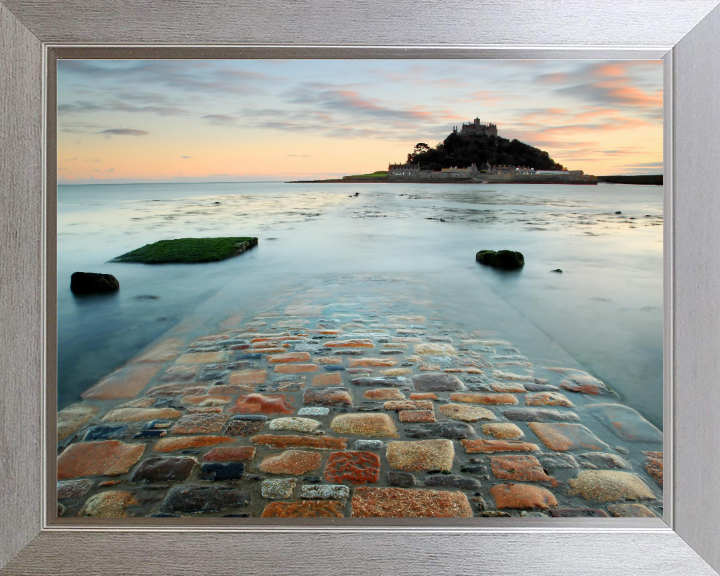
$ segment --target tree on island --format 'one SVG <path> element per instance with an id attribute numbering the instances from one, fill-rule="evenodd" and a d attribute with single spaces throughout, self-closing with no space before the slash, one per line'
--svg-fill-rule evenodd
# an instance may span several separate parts
<path id="1" fill-rule="evenodd" d="M 474 163 L 479 169 L 486 163 L 493 165 L 505 165 L 531 167 L 540 170 L 560 170 L 564 167 L 553 160 L 546 152 L 515 139 L 511 140 L 497 136 L 467 135 L 452 133 L 443 142 L 438 143 L 434 149 L 422 142 L 417 144 L 407 158 L 408 163 L 419 164 L 421 169 L 432 170 L 438 170 L 455 166 L 462 167 L 468 167 Z"/>

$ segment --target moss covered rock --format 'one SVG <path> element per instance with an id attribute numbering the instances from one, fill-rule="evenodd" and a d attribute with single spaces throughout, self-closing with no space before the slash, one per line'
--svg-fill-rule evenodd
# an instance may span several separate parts
<path id="1" fill-rule="evenodd" d="M 221 237 L 217 238 L 187 238 L 171 240 L 163 240 L 147 245 L 117 257 L 112 261 L 121 262 L 134 262 L 154 264 L 165 263 L 197 263 L 219 261 L 241 254 L 252 247 L 257 245 L 259 239 L 252 237 Z"/>
<path id="2" fill-rule="evenodd" d="M 489 250 L 481 250 L 476 255 L 476 261 L 482 264 L 500 268 L 510 269 L 519 268 L 524 266 L 524 257 L 522 253 L 516 251 L 504 250 L 497 251 Z"/>
<path id="3" fill-rule="evenodd" d="M 76 294 L 87 294 L 109 292 L 117 291 L 120 287 L 119 282 L 113 275 L 107 274 L 83 272 L 76 272 L 71 275 L 71 291 Z"/>

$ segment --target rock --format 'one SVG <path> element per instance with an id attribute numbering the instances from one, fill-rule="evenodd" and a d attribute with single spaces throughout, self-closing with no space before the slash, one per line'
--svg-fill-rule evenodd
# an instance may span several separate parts
<path id="1" fill-rule="evenodd" d="M 191 457 L 151 457 L 142 461 L 136 469 L 130 479 L 131 483 L 181 482 L 187 479 L 191 474 L 198 461 Z"/>
<path id="2" fill-rule="evenodd" d="M 557 501 L 555 497 L 549 490 L 531 485 L 521 484 L 503 484 L 494 486 L 490 490 L 490 494 L 495 500 L 496 506 L 499 510 L 508 509 L 535 509 L 533 508 L 547 509 L 557 506 Z"/>
<path id="3" fill-rule="evenodd" d="M 559 406 L 571 408 L 574 407 L 573 403 L 569 400 L 563 394 L 554 392 L 542 392 L 534 394 L 529 394 L 525 396 L 525 404 L 529 406 Z"/>
<path id="4" fill-rule="evenodd" d="M 565 508 L 563 509 L 556 509 L 550 510 L 551 517 L 563 518 L 574 517 L 586 518 L 591 517 L 610 517 L 605 511 L 599 509 L 583 508 Z"/>
<path id="5" fill-rule="evenodd" d="M 334 418 L 330 424 L 330 428 L 335 431 L 342 434 L 349 434 L 361 436 L 380 437 L 388 437 L 395 438 L 399 436 L 395 425 L 389 415 L 385 414 L 366 414 L 352 413 L 339 415 Z"/>
<path id="6" fill-rule="evenodd" d="M 652 476 L 661 487 L 663 486 L 663 471 L 664 467 L 663 462 L 663 452 L 642 452 L 647 458 L 645 464 L 645 468 L 649 475 Z"/>
<path id="7" fill-rule="evenodd" d="M 126 444 L 117 440 L 106 440 L 108 441 L 80 443 L 72 444 L 59 455 L 57 461 L 57 480 L 64 480 L 87 476 L 101 475 L 116 476 L 127 473 L 130 469 L 141 457 L 145 449 L 145 444 Z"/>
<path id="8" fill-rule="evenodd" d="M 620 404 L 596 404 L 587 406 L 588 411 L 598 418 L 606 427 L 619 437 L 629 442 L 662 443 L 663 439 L 662 432 L 641 416 L 636 410 Z"/>
<path id="9" fill-rule="evenodd" d="M 559 268 L 551 270 L 551 272 L 559 273 L 563 273 L 564 272 L 560 269 Z"/>
<path id="10" fill-rule="evenodd" d="M 432 401 L 428 400 L 392 400 L 390 401 L 386 401 L 383 406 L 385 410 L 391 411 L 414 410 L 428 410 L 432 411 L 434 407 Z"/>
<path id="11" fill-rule="evenodd" d="M 201 407 L 218 406 L 222 406 L 230 402 L 231 397 L 226 395 L 203 394 L 205 395 L 191 396 L 184 396 L 181 401 L 184 405 L 188 405 Z"/>
<path id="12" fill-rule="evenodd" d="M 359 487 L 355 489 L 351 501 L 353 517 L 472 517 L 473 513 L 466 495 L 461 492 L 420 489 Z"/>
<path id="13" fill-rule="evenodd" d="M 510 420 L 530 422 L 546 422 L 550 421 L 569 422 L 576 422 L 581 419 L 574 412 L 566 411 L 561 412 L 557 410 L 551 409 L 519 408 L 503 411 L 503 415 Z"/>
<path id="14" fill-rule="evenodd" d="M 334 386 L 341 385 L 343 381 L 340 372 L 328 372 L 326 373 L 318 374 L 313 376 L 312 381 L 312 386 Z"/>
<path id="15" fill-rule="evenodd" d="M 100 425 L 90 428 L 86 433 L 84 437 L 84 442 L 116 439 L 122 439 L 129 435 L 129 430 L 130 426 L 127 424 L 117 424 L 115 425 L 110 424 L 106 425 Z"/>
<path id="16" fill-rule="evenodd" d="M 82 403 L 70 406 L 58 412 L 57 417 L 57 426 L 58 442 L 65 440 L 84 426 L 90 421 L 98 411 L 98 408 L 89 404 Z"/>
<path id="17" fill-rule="evenodd" d="M 569 495 L 579 495 L 588 500 L 602 502 L 609 502 L 621 500 L 632 500 L 655 499 L 655 496 L 648 486 L 635 474 L 617 471 L 593 471 L 588 470 L 579 472 L 576 478 L 569 480 Z"/>
<path id="18" fill-rule="evenodd" d="M 378 389 L 368 390 L 364 392 L 363 397 L 367 399 L 378 400 L 404 400 L 405 397 L 401 391 L 396 388 L 376 388 Z"/>
<path id="19" fill-rule="evenodd" d="M 106 376 L 93 386 L 81 394 L 82 398 L 88 400 L 131 400 L 144 390 L 149 382 L 160 370 L 162 364 L 131 364 L 123 367 Z"/>
<path id="20" fill-rule="evenodd" d="M 245 395 L 239 396 L 236 404 L 228 411 L 232 413 L 257 414 L 290 414 L 295 411 L 293 406 L 285 395 L 267 395 L 256 393 Z"/>
<path id="21" fill-rule="evenodd" d="M 557 451 L 565 451 L 573 449 L 582 448 L 601 451 L 609 448 L 605 443 L 601 441 L 587 428 L 580 424 L 556 423 L 548 423 L 530 422 L 528 425 L 530 428 L 548 448 Z"/>
<path id="22" fill-rule="evenodd" d="M 291 352 L 287 353 L 275 355 L 268 360 L 268 364 L 278 364 L 298 362 L 305 362 L 311 359 L 311 355 L 307 352 Z"/>
<path id="23" fill-rule="evenodd" d="M 319 427 L 321 423 L 315 419 L 296 417 L 285 417 L 275 419 L 270 422 L 269 427 L 272 430 L 287 430 L 310 433 L 314 431 Z"/>
<path id="24" fill-rule="evenodd" d="M 559 390 L 558 387 L 552 385 L 535 382 L 524 382 L 523 384 L 527 392 L 544 391 L 550 391 L 550 392 Z"/>
<path id="25" fill-rule="evenodd" d="M 139 422 L 157 419 L 172 419 L 181 417 L 183 412 L 170 408 L 120 408 L 108 412 L 101 420 L 105 422 Z"/>
<path id="26" fill-rule="evenodd" d="M 564 469 L 578 469 L 578 464 L 576 460 L 571 454 L 557 453 L 549 453 L 541 455 L 541 463 L 544 468 L 549 470 Z"/>
<path id="27" fill-rule="evenodd" d="M 338 501 L 312 500 L 303 500 L 295 502 L 272 502 L 267 504 L 262 513 L 261 517 L 343 517 L 343 503 Z"/>
<path id="28" fill-rule="evenodd" d="M 75 294 L 87 294 L 113 292 L 119 290 L 120 285 L 118 280 L 114 276 L 109 274 L 82 272 L 74 272 L 71 276 L 71 282 L 70 289 Z"/>
<path id="29" fill-rule="evenodd" d="M 404 386 L 408 383 L 404 378 L 398 377 L 359 377 L 351 379 L 351 384 L 358 386 L 392 386 L 397 387 Z"/>
<path id="30" fill-rule="evenodd" d="M 182 437 L 162 438 L 157 441 L 153 447 L 153 451 L 161 453 L 215 445 L 216 444 L 233 442 L 235 439 L 228 436 L 186 436 Z"/>
<path id="31" fill-rule="evenodd" d="M 352 406 L 352 396 L 347 388 L 337 387 L 327 387 L 325 388 L 309 388 L 304 391 L 303 400 L 303 404 L 307 405 L 312 404 L 319 404 L 329 406 Z"/>
<path id="32" fill-rule="evenodd" d="M 263 480 L 261 484 L 261 493 L 264 498 L 278 500 L 291 498 L 295 487 L 297 483 L 297 479 L 293 478 L 284 478 L 280 479 L 273 479 Z"/>
<path id="33" fill-rule="evenodd" d="M 595 396 L 606 395 L 616 395 L 616 393 L 605 384 L 596 378 L 585 372 L 577 370 L 566 370 L 566 379 L 560 383 L 561 388 L 572 392 Z"/>
<path id="34" fill-rule="evenodd" d="M 465 422 L 475 422 L 479 420 L 495 420 L 496 417 L 492 411 L 484 408 L 451 403 L 451 404 L 440 405 L 439 409 L 442 414 L 450 419 Z"/>
<path id="35" fill-rule="evenodd" d="M 190 485 L 183 484 L 171 488 L 160 507 L 160 512 L 165 513 L 177 512 L 182 513 L 206 513 L 247 507 L 250 502 L 250 496 L 235 489 L 224 486 Z"/>
<path id="36" fill-rule="evenodd" d="M 434 488 L 442 487 L 451 488 L 456 488 L 464 490 L 478 490 L 481 488 L 481 484 L 478 480 L 458 475 L 448 475 L 442 474 L 440 475 L 432 475 L 425 478 L 425 485 Z"/>
<path id="37" fill-rule="evenodd" d="M 377 454 L 371 452 L 359 451 L 344 451 L 342 452 L 334 452 L 330 454 L 326 465 L 324 477 L 327 482 L 340 484 L 346 482 L 355 485 L 370 483 L 375 483 L 379 480 L 380 466 L 380 460 Z"/>
<path id="38" fill-rule="evenodd" d="M 286 474 L 298 476 L 319 468 L 321 464 L 322 458 L 318 452 L 314 452 L 301 450 L 288 450 L 276 455 L 268 456 L 262 460 L 258 468 L 261 472 L 272 474 Z"/>
<path id="39" fill-rule="evenodd" d="M 443 356 L 457 356 L 457 351 L 451 344 L 439 343 L 419 343 L 414 345 L 414 352 L 418 355 L 424 355 L 435 354 Z"/>
<path id="40" fill-rule="evenodd" d="M 496 393 L 454 393 L 450 395 L 450 400 L 457 402 L 481 404 L 487 405 L 508 404 L 517 404 L 518 402 L 517 398 L 512 394 Z"/>
<path id="41" fill-rule="evenodd" d="M 265 382 L 267 374 L 266 370 L 249 370 L 231 374 L 230 379 L 230 385 L 242 385 L 261 384 Z"/>
<path id="42" fill-rule="evenodd" d="M 231 436 L 243 436 L 253 434 L 262 430 L 267 420 L 267 416 L 256 414 L 250 414 L 246 415 L 238 415 L 233 417 L 228 421 L 225 433 Z"/>
<path id="43" fill-rule="evenodd" d="M 171 430 L 171 434 L 209 434 L 218 433 L 222 431 L 231 415 L 227 414 L 207 413 L 194 413 L 182 416 Z"/>
<path id="44" fill-rule="evenodd" d="M 464 390 L 465 387 L 460 379 L 456 376 L 452 374 L 440 373 L 425 373 L 413 377 L 412 380 L 416 390 L 423 392 L 431 392 L 454 391 Z"/>
<path id="45" fill-rule="evenodd" d="M 400 410 L 398 415 L 400 422 L 405 423 L 431 422 L 435 422 L 434 410 Z"/>
<path id="46" fill-rule="evenodd" d="M 384 445 L 383 441 L 379 440 L 366 440 L 362 439 L 355 441 L 355 448 L 359 450 L 378 450 L 382 449 Z"/>
<path id="47" fill-rule="evenodd" d="M 266 445 L 272 448 L 307 448 L 325 450 L 330 450 L 345 449 L 347 444 L 347 439 L 334 437 L 322 436 L 273 435 L 267 434 L 254 436 L 250 440 L 255 444 L 262 445 Z"/>
<path id="48" fill-rule="evenodd" d="M 537 458 L 531 455 L 506 455 L 504 456 L 494 456 L 490 458 L 492 472 L 498 479 L 525 482 L 550 482 L 556 486 L 556 481 L 547 475 Z"/>
<path id="49" fill-rule="evenodd" d="M 345 500 L 349 498 L 350 490 L 347 486 L 341 485 L 318 485 L 306 484 L 301 486 L 300 494 L 300 498 L 304 499 L 323 500 Z"/>
<path id="50" fill-rule="evenodd" d="M 475 435 L 474 429 L 468 424 L 460 422 L 455 422 L 441 421 L 443 422 L 425 423 L 415 426 L 405 428 L 406 435 L 410 438 L 431 439 L 436 438 L 459 439 L 467 438 Z"/>
<path id="51" fill-rule="evenodd" d="M 483 453 L 506 452 L 514 451 L 525 452 L 533 452 L 539 449 L 536 444 L 509 440 L 493 440 L 477 439 L 469 440 L 465 439 L 461 441 L 467 453 Z"/>
<path id="52" fill-rule="evenodd" d="M 509 439 L 513 440 L 523 438 L 525 433 L 516 425 L 512 423 L 491 423 L 489 424 L 483 424 L 481 427 L 482 432 L 487 435 L 500 439 Z"/>
<path id="53" fill-rule="evenodd" d="M 319 370 L 319 366 L 314 364 L 279 364 L 275 366 L 274 370 L 276 373 L 289 374 L 294 374 L 311 372 L 315 372 Z"/>
<path id="54" fill-rule="evenodd" d="M 504 382 L 500 383 L 496 382 L 490 383 L 492 391 L 496 392 L 505 393 L 525 393 L 526 389 L 522 383 L 516 382 Z"/>
<path id="55" fill-rule="evenodd" d="M 476 261 L 482 264 L 505 269 L 515 269 L 524 266 L 524 257 L 522 253 L 516 251 L 504 250 L 497 251 L 489 250 L 483 250 L 476 253 Z"/>
<path id="56" fill-rule="evenodd" d="M 631 469 L 630 465 L 621 457 L 611 453 L 588 453 L 579 455 L 582 461 L 581 466 L 594 469 L 599 467 L 606 468 L 627 470 Z"/>
<path id="57" fill-rule="evenodd" d="M 454 455 L 454 449 L 452 440 L 441 440 L 397 441 L 388 443 L 386 449 L 386 457 L 390 468 L 406 471 L 435 470 L 451 471 Z"/>
<path id="58" fill-rule="evenodd" d="M 329 348 L 373 348 L 374 344 L 371 340 L 365 339 L 353 339 L 351 340 L 334 340 L 326 343 L 322 346 Z"/>
<path id="59" fill-rule="evenodd" d="M 646 505 L 631 503 L 622 503 L 620 504 L 614 504 L 608 505 L 608 510 L 614 517 L 657 517 Z"/>
<path id="60" fill-rule="evenodd" d="M 411 392 L 409 399 L 412 400 L 438 400 L 437 394 L 430 392 Z"/>
<path id="61" fill-rule="evenodd" d="M 240 461 L 253 460 L 256 452 L 255 447 L 215 447 L 208 452 L 203 456 L 202 460 L 206 462 L 224 462 L 228 461 L 233 462 Z"/>
<path id="62" fill-rule="evenodd" d="M 81 479 L 77 480 L 61 481 L 57 483 L 57 500 L 82 498 L 84 496 L 89 492 L 95 482 L 90 479 Z"/>
<path id="63" fill-rule="evenodd" d="M 185 383 L 178 383 L 174 384 L 171 384 L 155 387 L 148 391 L 146 395 L 153 397 L 176 397 L 204 393 L 205 387 L 197 387 L 197 386 Z"/>
<path id="64" fill-rule="evenodd" d="M 329 408 L 325 407 L 302 407 L 298 412 L 298 416 L 326 416 L 329 412 Z"/>
<path id="65" fill-rule="evenodd" d="M 352 359 L 352 357 L 349 361 L 349 368 L 362 367 L 391 367 L 396 365 L 397 361 L 393 359 L 389 358 L 366 358 Z"/>
<path id="66" fill-rule="evenodd" d="M 416 478 L 412 474 L 405 472 L 401 472 L 391 471 L 387 473 L 388 483 L 390 486 L 401 487 L 407 488 L 416 485 Z"/>
<path id="67" fill-rule="evenodd" d="M 124 517 L 128 516 L 126 510 L 128 506 L 139 504 L 136 498 L 132 493 L 125 491 L 105 491 L 90 497 L 77 516 L 84 517 L 111 518 L 114 517 Z"/>
<path id="68" fill-rule="evenodd" d="M 213 352 L 196 352 L 183 354 L 176 359 L 175 363 L 180 365 L 185 364 L 206 364 L 223 363 L 229 361 L 231 354 L 229 351 L 217 351 Z"/>
<path id="69" fill-rule="evenodd" d="M 245 471 L 245 464 L 238 462 L 212 462 L 210 463 L 203 463 L 201 466 L 201 475 L 204 479 L 208 479 L 214 481 L 235 480 L 239 480 L 242 478 Z"/>

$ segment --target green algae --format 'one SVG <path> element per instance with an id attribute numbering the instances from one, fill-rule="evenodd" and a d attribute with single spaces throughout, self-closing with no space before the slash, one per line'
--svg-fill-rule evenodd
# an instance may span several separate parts
<path id="1" fill-rule="evenodd" d="M 198 263 L 220 261 L 236 256 L 257 245 L 259 239 L 252 237 L 221 237 L 217 238 L 186 238 L 170 240 L 162 240 L 128 252 L 113 259 L 114 262 L 132 262 L 152 264 L 171 263 Z"/>

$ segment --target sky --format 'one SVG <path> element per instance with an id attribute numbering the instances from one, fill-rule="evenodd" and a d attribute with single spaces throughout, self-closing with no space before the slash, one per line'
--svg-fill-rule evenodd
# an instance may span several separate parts
<path id="1" fill-rule="evenodd" d="M 662 61 L 506 60 L 62 60 L 58 62 L 58 184 L 87 183 L 250 181 L 327 178 L 385 170 L 389 163 L 403 162 L 419 141 L 434 145 L 450 134 L 452 127 L 479 117 L 482 123 L 496 123 L 500 137 L 519 140 L 547 151 L 553 159 L 568 168 L 595 174 L 662 174 Z"/>

